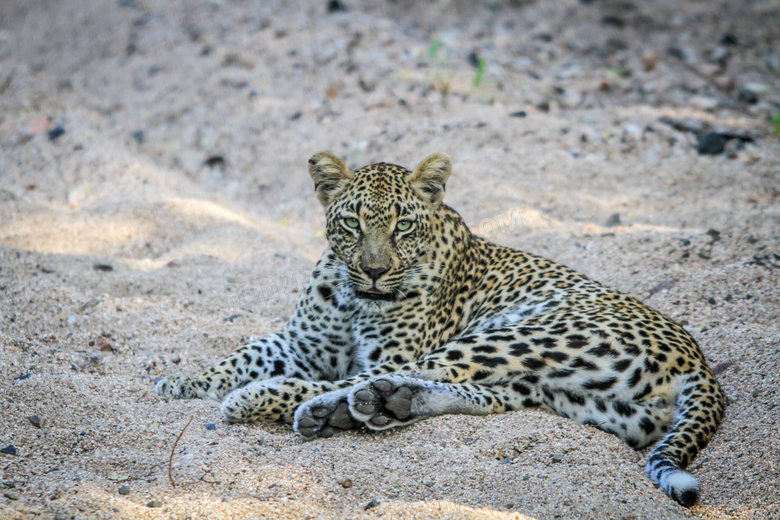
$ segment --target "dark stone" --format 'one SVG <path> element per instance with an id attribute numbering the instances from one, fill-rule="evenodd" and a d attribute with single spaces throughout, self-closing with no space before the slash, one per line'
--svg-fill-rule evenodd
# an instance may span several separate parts
<path id="1" fill-rule="evenodd" d="M 621 224 L 621 220 L 620 215 L 619 213 L 615 213 L 611 215 L 610 215 L 605 223 L 605 227 L 614 227 L 622 225 Z"/>
<path id="2" fill-rule="evenodd" d="M 145 140 L 145 136 L 143 130 L 137 130 L 131 133 L 131 137 L 139 144 L 143 144 Z"/>
<path id="3" fill-rule="evenodd" d="M 518 110 L 520 111 L 513 112 L 509 114 L 511 118 L 512 117 L 515 117 L 522 118 L 526 117 L 527 113 L 523 110 Z"/>
<path id="4" fill-rule="evenodd" d="M 735 46 L 738 45 L 738 40 L 736 36 L 734 34 L 730 33 L 725 33 L 721 36 L 720 40 L 720 44 L 725 45 Z"/>
<path id="5" fill-rule="evenodd" d="M 203 166 L 211 168 L 224 169 L 226 165 L 226 161 L 224 157 L 220 155 L 214 155 L 209 157 L 203 162 Z"/>
<path id="6" fill-rule="evenodd" d="M 48 139 L 53 142 L 65 134 L 65 130 L 63 126 L 59 125 L 55 126 L 55 127 L 48 131 Z"/>
<path id="7" fill-rule="evenodd" d="M 376 499 L 372 499 L 364 508 L 364 510 L 369 510 L 379 505 L 380 501 Z"/>
<path id="8" fill-rule="evenodd" d="M 476 51 L 472 51 L 468 54 L 467 59 L 469 63 L 472 67 L 477 68 L 479 67 L 480 58 Z"/>
<path id="9" fill-rule="evenodd" d="M 697 152 L 702 155 L 715 155 L 721 153 L 724 149 L 727 142 L 728 138 L 722 134 L 715 132 L 707 132 L 700 135 L 697 140 Z"/>
<path id="10" fill-rule="evenodd" d="M 347 11 L 346 6 L 339 0 L 329 0 L 327 4 L 327 12 L 330 13 L 343 12 Z"/>
<path id="11" fill-rule="evenodd" d="M 213 423 L 206 423 L 208 424 L 204 424 L 204 426 L 207 430 L 214 431 L 216 430 L 216 425 Z"/>
<path id="12" fill-rule="evenodd" d="M 739 101 L 749 104 L 754 104 L 758 102 L 759 97 L 757 93 L 748 87 L 742 87 L 737 90 L 737 97 Z"/>
<path id="13" fill-rule="evenodd" d="M 29 421 L 34 427 L 39 428 L 41 427 L 41 423 L 40 418 L 36 415 L 32 415 L 27 417 Z"/>
<path id="14" fill-rule="evenodd" d="M 7 455 L 16 455 L 17 451 L 14 445 L 10 444 L 8 446 L 1 448 L 0 447 L 0 452 L 1 452 Z"/>
<path id="15" fill-rule="evenodd" d="M 109 272 L 113 271 L 113 266 L 109 264 L 97 263 L 93 265 L 93 269 L 98 271 Z"/>

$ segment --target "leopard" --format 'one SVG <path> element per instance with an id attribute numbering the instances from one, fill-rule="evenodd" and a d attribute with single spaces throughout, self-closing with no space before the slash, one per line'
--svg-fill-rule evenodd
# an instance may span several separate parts
<path id="1" fill-rule="evenodd" d="M 638 451 L 652 446 L 644 468 L 651 481 L 682 506 L 689 507 L 700 501 L 700 484 L 685 468 L 712 439 L 724 415 L 724 396 L 697 342 L 681 325 L 631 296 L 607 287 L 552 260 L 492 243 L 472 232 L 458 213 L 443 202 L 445 187 L 452 171 L 452 159 L 442 152 L 427 157 L 413 170 L 383 162 L 351 170 L 330 152 L 319 152 L 307 162 L 316 196 L 325 210 L 327 247 L 311 274 L 284 329 L 240 348 L 215 366 L 191 377 L 168 376 L 157 379 L 155 391 L 165 398 L 201 398 L 221 401 L 220 412 L 228 423 L 277 422 L 290 424 L 304 440 L 329 437 L 351 430 L 385 431 L 444 414 L 486 415 L 530 409 L 542 409 L 610 433 Z"/>

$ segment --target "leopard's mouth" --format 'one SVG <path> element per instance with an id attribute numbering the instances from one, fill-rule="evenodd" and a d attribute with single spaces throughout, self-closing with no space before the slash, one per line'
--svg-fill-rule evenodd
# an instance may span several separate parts
<path id="1" fill-rule="evenodd" d="M 362 299 L 365 299 L 375 301 L 396 301 L 396 298 L 393 293 L 384 293 L 373 287 L 367 291 L 357 291 L 357 296 Z"/>

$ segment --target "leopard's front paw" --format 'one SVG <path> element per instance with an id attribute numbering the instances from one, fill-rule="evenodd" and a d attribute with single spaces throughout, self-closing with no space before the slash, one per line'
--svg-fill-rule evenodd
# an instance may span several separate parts
<path id="1" fill-rule="evenodd" d="M 350 393 L 348 398 L 351 415 L 364 423 L 371 430 L 379 431 L 410 424 L 422 418 L 416 411 L 415 399 L 420 389 L 418 381 L 411 378 L 390 375 L 362 382 L 354 387 Z"/>
<path id="2" fill-rule="evenodd" d="M 331 437 L 343 432 L 360 426 L 359 422 L 354 420 L 350 413 L 347 401 L 348 389 L 333 391 L 310 400 L 301 405 L 297 410 L 294 417 L 294 430 L 307 440 L 311 440 L 320 437 Z"/>

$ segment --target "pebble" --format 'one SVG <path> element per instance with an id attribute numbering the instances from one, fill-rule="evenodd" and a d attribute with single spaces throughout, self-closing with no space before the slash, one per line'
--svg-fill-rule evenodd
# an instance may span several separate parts
<path id="1" fill-rule="evenodd" d="M 753 104 L 757 103 L 759 98 L 758 93 L 748 86 L 742 86 L 737 91 L 737 98 L 742 102 L 749 104 Z"/>
<path id="2" fill-rule="evenodd" d="M 327 5 L 327 9 L 328 13 L 332 13 L 343 12 L 347 11 L 346 6 L 339 0 L 330 0 Z"/>
<path id="3" fill-rule="evenodd" d="M 716 299 L 713 297 L 709 297 L 707 300 L 707 302 L 711 305 L 715 305 L 716 303 Z"/>
<path id="4" fill-rule="evenodd" d="M 98 263 L 93 264 L 93 269 L 98 271 L 109 272 L 113 271 L 114 267 L 112 265 L 108 264 Z"/>
<path id="5" fill-rule="evenodd" d="M 610 215 L 606 221 L 605 223 L 605 227 L 614 227 L 622 225 L 621 224 L 621 220 L 620 215 L 619 213 L 615 213 L 611 215 Z"/>
<path id="6" fill-rule="evenodd" d="M 145 140 L 144 130 L 136 130 L 130 134 L 133 139 L 139 144 L 143 144 Z"/>
<path id="7" fill-rule="evenodd" d="M 17 451 L 14 445 L 10 444 L 9 445 L 2 448 L 0 448 L 0 452 L 5 454 L 8 455 L 16 455 Z"/>
<path id="8" fill-rule="evenodd" d="M 338 481 L 337 482 L 339 485 L 346 489 L 352 488 L 353 484 L 352 480 L 348 478 L 345 478 Z"/>
<path id="9" fill-rule="evenodd" d="M 723 45 L 735 46 L 738 45 L 738 40 L 736 36 L 734 34 L 730 33 L 724 33 L 721 37 L 719 42 Z"/>
<path id="10" fill-rule="evenodd" d="M 158 500 L 152 500 L 146 504 L 148 506 L 146 507 L 155 508 L 162 507 L 163 503 L 162 501 Z"/>
<path id="11" fill-rule="evenodd" d="M 513 112 L 508 115 L 511 117 L 515 117 L 522 118 L 526 117 L 527 113 L 523 110 L 518 110 L 520 111 Z"/>
<path id="12" fill-rule="evenodd" d="M 15 501 L 19 499 L 19 495 L 16 495 L 18 494 L 7 491 L 5 492 L 4 493 L 4 497 L 10 500 Z"/>
<path id="13" fill-rule="evenodd" d="M 120 488 L 119 486 L 118 493 L 121 495 L 129 495 L 130 493 L 130 488 L 126 486 L 121 486 Z"/>
<path id="14" fill-rule="evenodd" d="M 379 505 L 380 502 L 376 499 L 372 499 L 364 508 L 366 511 L 371 509 Z"/>
<path id="15" fill-rule="evenodd" d="M 32 415 L 27 417 L 29 421 L 34 427 L 39 428 L 41 427 L 41 423 L 40 418 L 36 415 Z"/>
<path id="16" fill-rule="evenodd" d="M 702 155 L 713 155 L 721 153 L 723 151 L 728 139 L 721 134 L 714 132 L 707 132 L 700 135 L 697 139 L 697 152 Z"/>
<path id="17" fill-rule="evenodd" d="M 208 424 L 204 424 L 204 426 L 207 430 L 211 431 L 215 431 L 216 429 L 216 425 L 213 423 L 206 423 Z"/>
<path id="18" fill-rule="evenodd" d="M 63 126 L 57 125 L 48 131 L 48 139 L 53 142 L 65 134 L 65 130 Z"/>
<path id="19" fill-rule="evenodd" d="M 41 266 L 41 271 L 45 273 L 53 273 L 57 270 L 56 269 L 52 264 L 46 263 Z"/>
<path id="20" fill-rule="evenodd" d="M 659 57 L 657 53 L 653 52 L 646 52 L 641 55 L 641 59 L 643 66 L 644 70 L 647 72 L 651 71 L 655 69 L 659 62 Z"/>

